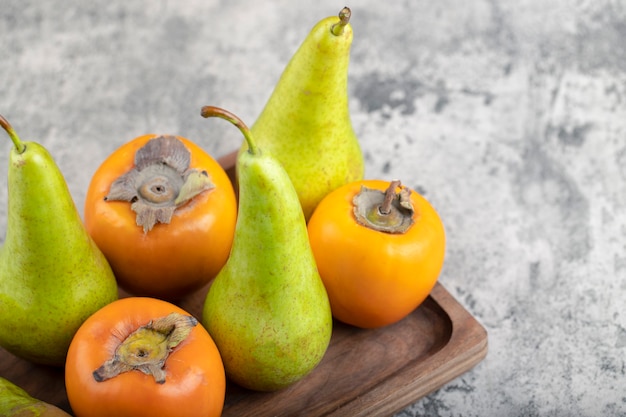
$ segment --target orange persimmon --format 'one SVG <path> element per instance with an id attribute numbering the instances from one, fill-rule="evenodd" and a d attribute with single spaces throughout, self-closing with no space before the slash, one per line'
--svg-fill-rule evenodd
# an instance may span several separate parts
<path id="1" fill-rule="evenodd" d="M 319 271 L 328 293 L 333 315 L 339 321 L 362 328 L 375 328 L 395 323 L 408 315 L 424 301 L 436 283 L 443 265 L 445 248 L 445 234 L 443 224 L 437 212 L 425 198 L 395 181 L 390 182 L 370 179 L 347 184 L 329 193 L 318 205 L 308 223 L 309 238 Z"/>
<path id="2" fill-rule="evenodd" d="M 232 244 L 237 213 L 237 204 L 234 188 L 225 171 L 214 158 L 188 139 L 178 136 L 160 136 L 152 134 L 138 137 L 118 148 L 102 163 L 93 176 L 86 195 L 84 217 L 86 228 L 111 265 L 120 287 L 134 295 L 154 297 L 174 301 L 204 286 L 218 273 L 228 258 Z"/>
<path id="3" fill-rule="evenodd" d="M 162 300 L 146 297 L 131 297 L 118 300 L 100 309 L 86 320 L 77 331 L 70 345 L 65 366 L 65 384 L 69 403 L 76 417 L 141 417 L 145 416 L 176 417 L 219 416 L 223 410 L 226 386 L 225 371 L 218 349 L 209 334 L 195 318 L 178 306 Z"/>

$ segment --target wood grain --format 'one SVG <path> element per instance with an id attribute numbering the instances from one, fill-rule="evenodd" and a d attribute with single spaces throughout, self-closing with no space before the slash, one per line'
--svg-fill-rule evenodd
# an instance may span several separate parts
<path id="1" fill-rule="evenodd" d="M 402 321 L 380 329 L 365 330 L 335 322 L 330 345 L 323 360 L 314 371 L 297 383 L 279 392 L 269 393 L 252 392 L 232 384 L 228 385 L 223 416 L 252 416 L 378 416 L 391 415 L 435 390 L 470 369 L 487 355 L 487 334 L 484 328 L 438 283 L 424 303 Z M 62 369 L 36 365 L 19 358 L 0 348 L 0 375 L 18 385 L 35 397 L 71 412 L 65 389 Z M 208 286 L 177 303 L 199 319 Z M 233 179 L 233 154 L 220 159 Z M 120 291 L 121 298 L 129 295 Z"/>
<path id="2" fill-rule="evenodd" d="M 437 284 L 425 302 L 404 320 L 385 328 L 370 330 L 359 329 L 336 322 L 328 351 L 322 361 L 314 371 L 302 380 L 288 388 L 275 393 L 259 393 L 243 389 L 233 384 L 228 385 L 223 416 L 356 416 L 391 415 L 440 387 L 470 369 L 484 358 L 487 352 L 487 335 L 484 329 L 447 291 L 441 284 Z M 19 385 L 32 395 L 71 412 L 65 391 L 62 370 L 33 364 L 0 349 L 0 375 Z M 204 290 L 178 303 L 197 318 L 200 314 Z"/>

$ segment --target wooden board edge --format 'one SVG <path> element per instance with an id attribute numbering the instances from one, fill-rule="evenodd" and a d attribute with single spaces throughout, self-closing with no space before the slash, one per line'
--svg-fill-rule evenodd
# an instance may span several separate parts
<path id="1" fill-rule="evenodd" d="M 412 404 L 468 371 L 479 363 L 486 357 L 488 350 L 488 336 L 484 327 L 461 305 L 453 297 L 442 284 L 437 283 L 430 296 L 449 316 L 452 323 L 452 333 L 447 344 L 432 356 L 418 366 L 406 368 L 397 372 L 360 397 L 346 403 L 328 416 L 339 417 L 348 415 L 356 417 L 367 417 L 373 415 L 392 415 Z M 408 378 L 411 382 L 407 383 Z"/>

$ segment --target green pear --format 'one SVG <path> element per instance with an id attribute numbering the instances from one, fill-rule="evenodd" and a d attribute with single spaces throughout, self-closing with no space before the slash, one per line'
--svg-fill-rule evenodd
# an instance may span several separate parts
<path id="1" fill-rule="evenodd" d="M 222 109 L 207 106 L 202 109 L 203 117 L 221 117 L 236 125 L 243 133 L 249 145 L 248 150 L 238 155 L 237 170 L 239 181 L 239 206 L 234 240 L 230 256 L 210 287 L 204 303 L 202 321 L 218 346 L 229 378 L 240 386 L 259 391 L 274 391 L 291 385 L 311 372 L 323 358 L 329 344 L 332 331 L 332 317 L 327 293 L 319 275 L 309 242 L 305 219 L 292 183 L 280 163 L 267 152 L 256 146 L 250 131 L 243 122 L 234 115 Z"/>
<path id="2" fill-rule="evenodd" d="M 25 390 L 5 379 L 0 377 L 0 416 L 7 417 L 70 417 L 70 415 L 57 407 L 32 397 Z"/>
<path id="3" fill-rule="evenodd" d="M 10 153 L 8 176 L 8 208 L 6 238 L 0 252 L 0 345 L 14 354 L 35 363 L 62 366 L 72 338 L 82 322 L 98 309 L 118 298 L 116 281 L 107 261 L 84 228 L 63 176 L 48 151 L 36 142 L 22 142 L 6 119 L 0 115 L 0 123 L 15 144 Z"/>
<path id="4" fill-rule="evenodd" d="M 353 35 L 350 23 L 350 9 L 344 8 L 337 16 L 325 18 L 315 25 L 288 63 L 263 110 L 251 128 L 259 147 L 269 152 L 282 163 L 295 187 L 307 222 L 320 200 L 331 191 L 347 183 L 362 179 L 364 175 L 364 164 L 363 155 L 352 125 L 349 112 L 347 83 L 349 58 Z M 248 145 L 244 140 L 240 152 L 245 151 Z"/>

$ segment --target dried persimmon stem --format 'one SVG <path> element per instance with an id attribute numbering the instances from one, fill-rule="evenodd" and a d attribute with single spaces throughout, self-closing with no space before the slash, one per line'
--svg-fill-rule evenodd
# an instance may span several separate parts
<path id="1" fill-rule="evenodd" d="M 387 215 L 391 212 L 391 208 L 393 201 L 396 197 L 395 191 L 401 184 L 401 180 L 392 180 L 390 184 L 385 193 L 385 197 L 383 202 L 379 208 L 380 213 L 383 215 Z"/>
<path id="2" fill-rule="evenodd" d="M 166 360 L 172 350 L 188 337 L 192 329 L 199 322 L 194 317 L 177 313 L 172 313 L 164 317 L 159 318 L 139 328 L 126 337 L 116 349 L 114 355 L 93 372 L 93 377 L 98 383 L 114 377 L 122 373 L 136 370 L 148 375 L 152 375 L 156 383 L 161 384 L 165 383 L 166 372 L 163 368 Z"/>
<path id="3" fill-rule="evenodd" d="M 170 135 L 155 137 L 149 141 L 135 153 L 135 167 L 117 178 L 111 185 L 109 192 L 105 197 L 105 201 L 123 201 L 131 203 L 131 208 L 136 214 L 136 224 L 143 228 L 144 233 L 149 232 L 158 223 L 169 224 L 176 210 L 198 195 L 215 187 L 207 172 L 190 167 L 191 153 L 177 137 Z"/>
<path id="4" fill-rule="evenodd" d="M 402 187 L 399 180 L 394 180 L 390 184 L 386 191 L 370 188 L 363 185 L 360 190 L 352 199 L 354 217 L 357 223 L 365 227 L 378 231 L 387 233 L 400 234 L 404 233 L 411 227 L 414 222 L 413 216 L 415 212 L 410 200 L 411 194 L 411 190 L 406 187 Z M 400 192 L 396 193 L 397 187 L 401 187 Z"/>

